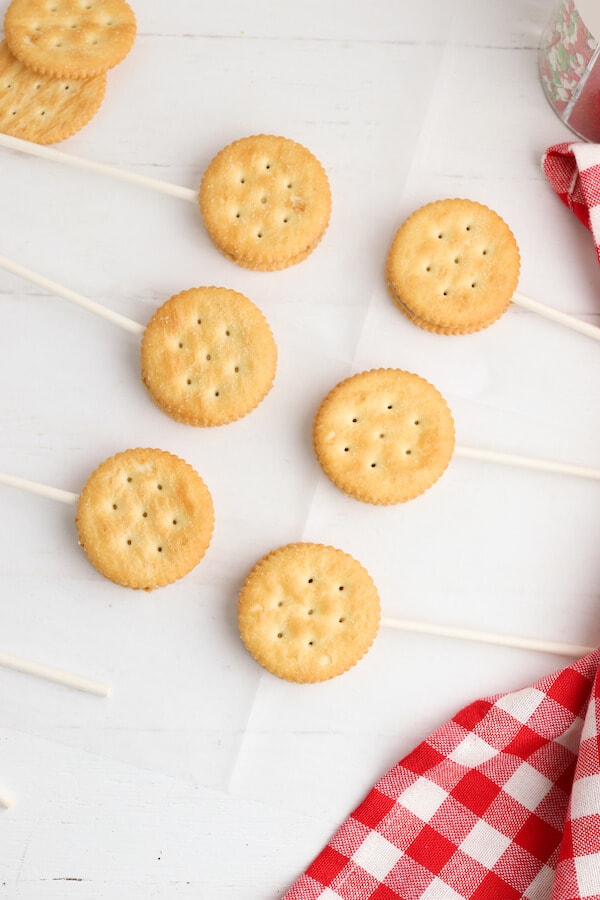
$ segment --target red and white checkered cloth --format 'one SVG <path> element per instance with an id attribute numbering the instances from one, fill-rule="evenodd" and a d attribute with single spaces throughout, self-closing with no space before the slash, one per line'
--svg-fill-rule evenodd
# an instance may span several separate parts
<path id="1" fill-rule="evenodd" d="M 478 700 L 457 714 L 382 777 L 292 888 L 282 900 L 467 900 L 600 900 L 600 653 L 599 649 L 574 664 L 516 692 Z"/>
<path id="2" fill-rule="evenodd" d="M 596 252 L 600 263 L 600 145 L 582 142 L 572 142 L 553 145 L 547 150 L 542 159 L 542 168 L 552 187 L 559 197 L 575 214 L 592 233 L 596 247 Z"/>

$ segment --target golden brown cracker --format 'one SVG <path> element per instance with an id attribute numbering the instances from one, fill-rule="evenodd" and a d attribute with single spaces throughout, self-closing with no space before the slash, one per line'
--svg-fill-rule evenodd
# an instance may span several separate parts
<path id="1" fill-rule="evenodd" d="M 386 261 L 386 280 L 392 296 L 401 310 L 420 326 L 445 334 L 471 333 L 492 324 L 505 312 L 517 287 L 520 268 L 520 253 L 514 236 L 509 227 L 497 213 L 482 204 L 467 199 L 446 199 L 427 204 L 414 212 L 397 231 L 392 242 Z"/>
<path id="2" fill-rule="evenodd" d="M 25 65 L 38 72 L 55 77 L 75 79 L 88 78 L 104 73 L 117 64 L 128 54 L 134 42 L 136 31 L 136 21 L 134 12 L 125 0 L 12 0 L 5 14 L 4 23 L 5 39 L 13 55 Z"/>
<path id="3" fill-rule="evenodd" d="M 105 94 L 106 84 L 106 75 L 102 74 L 89 79 L 61 79 L 39 74 L 27 67 L 13 56 L 5 41 L 0 41 L 0 132 L 40 144 L 51 144 L 62 140 L 74 134 L 87 124 L 99 109 Z"/>
<path id="4" fill-rule="evenodd" d="M 214 513 L 211 495 L 203 480 L 187 462 L 161 449 L 135 448 L 120 452 L 101 463 L 88 479 L 78 499 L 76 522 L 80 544 L 92 565 L 106 577 L 120 585 L 131 588 L 149 590 L 169 584 L 190 572 L 203 557 L 211 541 L 214 524 Z"/>
<path id="5" fill-rule="evenodd" d="M 224 255 L 243 267 L 265 271 L 285 268 L 304 260 L 319 243 L 329 223 L 331 207 L 331 194 L 328 178 L 321 164 L 307 148 L 287 138 L 264 134 L 239 139 L 221 150 L 208 165 L 201 183 L 199 195 L 200 210 L 209 236 Z"/>
<path id="6" fill-rule="evenodd" d="M 454 451 L 455 435 L 452 414 L 443 397 L 434 386 L 419 376 L 401 369 L 372 369 L 355 375 L 337 384 L 324 399 L 315 417 L 313 428 L 313 440 L 316 456 L 325 473 L 335 485 L 349 495 L 367 503 L 387 505 L 406 502 L 425 492 L 444 472 Z"/>
<path id="7" fill-rule="evenodd" d="M 277 347 L 267 320 L 259 309 L 245 296 L 233 290 L 219 287 L 200 287 L 184 291 L 171 298 L 158 309 L 145 329 L 141 346 L 142 378 L 152 398 L 162 410 L 177 421 L 198 426 L 211 426 L 229 423 L 249 413 L 263 400 L 273 384 L 277 362 Z"/>
<path id="8" fill-rule="evenodd" d="M 313 683 L 330 679 L 350 669 L 365 655 L 376 637 L 380 619 L 380 604 L 377 590 L 369 573 L 356 559 L 341 550 L 320 544 L 299 542 L 287 545 L 272 551 L 259 561 L 246 578 L 239 595 L 238 620 L 241 638 L 251 655 L 265 668 L 276 676 L 294 682 Z"/>

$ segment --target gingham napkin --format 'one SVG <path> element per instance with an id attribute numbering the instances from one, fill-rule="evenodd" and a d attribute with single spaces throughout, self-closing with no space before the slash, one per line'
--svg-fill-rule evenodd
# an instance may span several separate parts
<path id="1" fill-rule="evenodd" d="M 292 900 L 491 900 L 600 900 L 600 681 L 600 649 L 572 665 L 515 692 L 478 700 L 457 714 L 382 777 L 283 899 Z"/>
<path id="2" fill-rule="evenodd" d="M 582 142 L 553 144 L 545 153 L 542 159 L 542 168 L 552 187 L 559 197 L 591 231 L 595 242 L 598 260 L 600 263 L 600 145 Z"/>

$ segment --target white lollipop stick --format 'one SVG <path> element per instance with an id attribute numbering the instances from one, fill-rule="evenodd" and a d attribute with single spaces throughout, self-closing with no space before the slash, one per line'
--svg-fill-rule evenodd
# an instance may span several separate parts
<path id="1" fill-rule="evenodd" d="M 0 267 L 52 293 L 78 305 L 98 315 L 132 333 L 140 335 L 145 331 L 144 326 L 120 314 L 110 310 L 79 294 L 0 255 Z"/>
<path id="2" fill-rule="evenodd" d="M 11 808 L 14 802 L 12 799 L 5 794 L 0 793 L 0 807 L 6 809 L 6 810 Z"/>
<path id="3" fill-rule="evenodd" d="M 9 486 L 14 487 L 71 505 L 75 505 L 78 500 L 78 494 L 49 486 L 15 476 L 0 472 L 0 483 Z"/>
<path id="4" fill-rule="evenodd" d="M 101 697 L 108 697 L 110 693 L 110 687 L 90 679 L 42 664 L 5 653 L 0 650 L 0 666 L 65 686 L 70 688 Z"/>
<path id="5" fill-rule="evenodd" d="M 580 658 L 591 652 L 596 648 L 495 633 L 427 623 L 409 620 L 383 617 L 381 621 L 382 626 L 413 633 L 427 634 L 469 641 L 543 652 L 575 658 Z"/>
<path id="6" fill-rule="evenodd" d="M 72 155 L 41 145 L 0 133 L 0 145 L 36 156 L 90 171 L 94 173 L 105 175 L 175 197 L 197 203 L 198 199 L 198 191 L 164 182 L 160 180 L 136 174 L 105 164 Z"/>
<path id="7" fill-rule="evenodd" d="M 512 302 L 528 310 L 538 314 L 548 319 L 594 339 L 600 341 L 600 328 L 583 321 L 577 318 L 536 301 L 517 292 L 512 296 Z"/>
<path id="8" fill-rule="evenodd" d="M 524 456 L 461 446 L 455 446 L 454 454 L 459 457 L 496 463 L 548 472 L 585 478 L 593 480 L 600 480 L 600 469 L 585 467 Z"/>

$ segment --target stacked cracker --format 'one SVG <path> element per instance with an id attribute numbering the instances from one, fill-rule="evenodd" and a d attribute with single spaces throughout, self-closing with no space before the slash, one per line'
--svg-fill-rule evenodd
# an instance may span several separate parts
<path id="1" fill-rule="evenodd" d="M 56 143 L 72 135 L 88 123 L 100 107 L 106 88 L 106 72 L 124 59 L 133 44 L 136 32 L 136 20 L 133 11 L 124 0 L 53 0 L 49 3 L 38 0 L 12 0 L 4 17 L 5 38 L 0 44 L 0 132 L 40 144 Z"/>
<path id="2" fill-rule="evenodd" d="M 275 378 L 277 362 L 277 347 L 268 322 L 260 310 L 245 296 L 231 289 L 216 287 L 200 287 L 183 291 L 167 300 L 156 312 L 144 330 L 141 349 L 142 379 L 156 405 L 176 421 L 196 426 L 216 426 L 230 423 L 250 413 L 264 398 L 270 390 Z"/>
<path id="3" fill-rule="evenodd" d="M 214 509 L 210 491 L 198 473 L 184 460 L 166 451 L 153 448 L 135 448 L 118 453 L 101 463 L 87 480 L 78 499 L 76 523 L 81 546 L 92 565 L 106 577 L 122 586 L 149 591 L 171 583 L 189 573 L 203 557 L 211 541 L 214 527 Z"/>
<path id="4" fill-rule="evenodd" d="M 455 449 L 455 433 L 453 416 L 445 400 L 436 388 L 418 375 L 401 370 L 380 368 L 356 374 L 335 385 L 322 402 L 313 422 L 313 444 L 316 456 L 324 472 L 335 485 L 345 493 L 363 502 L 381 505 L 404 503 L 419 496 L 431 487 L 446 470 Z"/>
<path id="5" fill-rule="evenodd" d="M 241 639 L 249 652 L 264 668 L 280 678 L 299 683 L 315 683 L 333 678 L 351 669 L 368 651 L 376 638 L 380 622 L 380 602 L 377 589 L 370 575 L 360 562 L 340 549 L 320 544 L 299 542 L 280 547 L 266 554 L 248 574 L 240 592 L 238 606 L 238 621 Z"/>
<path id="6" fill-rule="evenodd" d="M 328 178 L 320 162 L 307 148 L 285 137 L 261 134 L 240 139 L 223 148 L 208 165 L 200 186 L 199 205 L 205 226 L 212 241 L 225 256 L 240 266 L 257 271 L 270 271 L 283 269 L 303 261 L 318 245 L 328 227 L 331 209 L 331 194 Z"/>
<path id="7" fill-rule="evenodd" d="M 497 213 L 482 204 L 466 199 L 456 198 L 434 201 L 416 210 L 396 232 L 388 254 L 386 266 L 386 281 L 393 300 L 399 308 L 413 323 L 426 330 L 445 335 L 469 334 L 486 328 L 500 318 L 509 307 L 516 290 L 520 271 L 520 253 L 514 236 L 508 226 Z"/>

